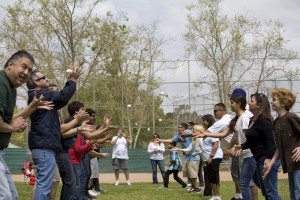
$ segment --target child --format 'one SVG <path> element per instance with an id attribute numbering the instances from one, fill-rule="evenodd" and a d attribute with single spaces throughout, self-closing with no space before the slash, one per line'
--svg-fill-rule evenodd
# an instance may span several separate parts
<path id="1" fill-rule="evenodd" d="M 300 131 L 300 118 L 296 114 L 289 112 L 296 100 L 296 96 L 290 90 L 283 88 L 278 88 L 273 90 L 271 95 L 272 97 L 272 109 L 278 113 L 278 117 L 274 121 L 273 125 L 275 140 L 277 145 L 277 149 L 272 159 L 273 160 L 266 159 L 264 169 L 264 177 L 266 177 L 270 171 L 274 163 L 277 159 L 281 159 L 283 173 L 288 173 L 289 184 L 290 198 L 292 200 L 300 199 L 300 164 L 299 160 L 300 152 L 300 139 L 299 135 Z"/>
<path id="2" fill-rule="evenodd" d="M 175 151 L 170 151 L 170 162 L 169 167 L 165 174 L 164 179 L 164 185 L 159 188 L 168 188 L 169 181 L 169 177 L 173 172 L 173 178 L 183 187 L 181 188 L 186 188 L 187 186 L 187 184 L 186 183 L 182 181 L 182 179 L 178 177 L 178 174 L 182 167 L 182 162 L 177 152 Z M 176 148 L 176 142 L 173 142 L 168 144 L 168 149 L 172 150 L 175 146 Z"/>

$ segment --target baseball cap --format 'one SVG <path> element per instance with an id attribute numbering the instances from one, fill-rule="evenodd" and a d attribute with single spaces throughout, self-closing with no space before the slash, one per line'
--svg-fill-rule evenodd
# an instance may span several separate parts
<path id="1" fill-rule="evenodd" d="M 229 98 L 230 97 L 233 95 L 237 94 L 241 94 L 245 96 L 247 96 L 245 90 L 244 90 L 240 88 L 237 88 L 233 90 L 232 94 L 228 94 Z"/>

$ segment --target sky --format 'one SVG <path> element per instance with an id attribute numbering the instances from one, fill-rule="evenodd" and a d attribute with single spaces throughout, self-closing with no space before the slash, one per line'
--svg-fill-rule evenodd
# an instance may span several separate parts
<path id="1" fill-rule="evenodd" d="M 186 7 L 189 3 L 196 3 L 196 0 L 105 0 L 101 5 L 99 9 L 99 13 L 105 13 L 110 10 L 117 17 L 125 12 L 129 20 L 128 22 L 130 26 L 134 26 L 138 24 L 150 24 L 154 21 L 158 21 L 158 27 L 159 33 L 167 39 L 170 40 L 164 49 L 164 57 L 168 60 L 184 59 L 184 47 L 185 43 L 183 39 L 182 35 L 185 30 L 187 12 Z M 255 18 L 261 21 L 276 20 L 280 21 L 284 27 L 284 36 L 289 42 L 286 47 L 300 53 L 300 39 L 299 35 L 300 31 L 300 1 L 296 0 L 237 0 L 223 0 L 220 5 L 222 12 L 230 17 L 231 17 L 237 14 L 246 14 L 247 16 Z M 194 96 L 193 91 L 188 92 L 188 84 L 185 83 L 174 85 L 167 84 L 163 85 L 161 90 L 171 98 L 164 100 L 165 109 L 170 111 L 171 107 L 172 101 L 182 99 L 188 98 L 189 95 Z M 182 63 L 180 68 L 175 72 L 173 71 L 171 76 L 167 73 L 158 73 L 158 76 L 162 77 L 165 82 L 177 81 L 179 80 L 184 82 L 196 80 L 197 79 L 196 66 L 190 64 L 190 78 L 188 78 L 187 67 L 187 63 Z"/>
<path id="2" fill-rule="evenodd" d="M 111 11 L 116 17 L 125 13 L 129 19 L 128 26 L 134 26 L 140 24 L 150 24 L 154 21 L 158 21 L 158 28 L 159 34 L 168 40 L 168 44 L 164 47 L 164 55 L 165 59 L 170 60 L 184 59 L 184 41 L 182 35 L 185 29 L 187 12 L 186 7 L 189 3 L 196 3 L 196 0 L 104 0 L 97 9 L 96 12 L 99 15 L 105 15 L 106 11 Z M 231 16 L 238 14 L 247 14 L 247 16 L 256 18 L 261 21 L 270 20 L 279 20 L 284 26 L 285 31 L 284 36 L 290 41 L 286 47 L 300 53 L 300 39 L 299 35 L 300 31 L 300 0 L 294 0 L 223 0 L 221 3 L 221 9 L 224 14 Z M 192 81 L 197 79 L 197 73 L 195 73 L 194 65 L 190 65 L 190 79 L 188 76 L 188 65 L 186 62 L 181 64 L 179 69 L 170 76 L 168 73 L 157 73 L 165 82 L 178 81 L 184 81 L 182 82 Z M 192 92 L 188 92 L 188 83 L 173 85 L 167 84 L 163 85 L 161 90 L 170 97 L 166 100 L 165 104 L 170 104 L 170 102 L 182 98 L 187 98 Z M 0 0 L 0 4 L 5 5 L 14 1 L 13 0 Z"/>

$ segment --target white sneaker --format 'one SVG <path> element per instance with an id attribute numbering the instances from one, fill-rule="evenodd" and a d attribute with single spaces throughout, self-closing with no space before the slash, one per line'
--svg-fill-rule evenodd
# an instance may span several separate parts
<path id="1" fill-rule="evenodd" d="M 115 184 L 115 186 L 118 186 L 119 185 L 119 181 L 116 181 Z"/>
<path id="2" fill-rule="evenodd" d="M 96 194 L 98 195 L 96 196 L 100 195 L 100 192 L 97 191 L 93 189 L 91 190 Z"/>
<path id="3" fill-rule="evenodd" d="M 188 182 L 187 187 L 191 187 L 192 185 L 193 184 L 189 183 Z"/>
<path id="4" fill-rule="evenodd" d="M 129 187 L 131 185 L 130 181 L 126 181 L 126 183 Z"/>
<path id="5" fill-rule="evenodd" d="M 97 193 L 96 194 L 93 190 L 89 190 L 88 193 L 89 195 L 93 197 L 97 197 L 98 196 Z"/>
<path id="6" fill-rule="evenodd" d="M 220 200 L 222 199 L 218 196 L 214 196 L 209 200 Z"/>

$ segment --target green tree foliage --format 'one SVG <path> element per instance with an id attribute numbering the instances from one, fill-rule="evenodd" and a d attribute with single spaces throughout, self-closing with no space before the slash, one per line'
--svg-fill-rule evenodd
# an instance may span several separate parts
<path id="1" fill-rule="evenodd" d="M 0 34 L 8 55 L 20 49 L 25 49 L 31 52 L 36 60 L 36 67 L 44 72 L 52 82 L 62 88 L 68 77 L 65 71 L 72 63 L 76 63 L 84 67 L 84 73 L 78 83 L 78 90 L 73 99 L 82 101 L 86 108 L 94 108 L 98 116 L 97 122 L 101 123 L 103 114 L 108 113 L 112 118 L 113 124 L 118 124 L 125 127 L 133 141 L 133 148 L 139 147 L 138 141 L 147 138 L 149 133 L 145 127 L 151 127 L 152 121 L 152 91 L 159 87 L 159 78 L 154 76 L 154 60 L 162 57 L 161 49 L 165 41 L 162 37 L 158 36 L 156 22 L 149 26 L 139 26 L 132 28 L 126 26 L 127 16 L 120 16 L 117 20 L 110 11 L 103 17 L 98 17 L 97 7 L 101 5 L 101 0 L 72 0 L 68 1 L 52 0 L 19 0 L 4 9 L 6 16 L 2 21 Z M 159 97 L 154 94 L 154 109 L 158 115 L 163 115 L 159 109 L 161 102 Z M 65 108 L 62 112 L 63 119 L 68 115 Z M 26 91 L 21 92 L 23 99 L 27 98 Z M 126 109 L 128 104 L 132 105 L 131 109 Z M 137 123 L 137 127 L 132 126 Z"/>

